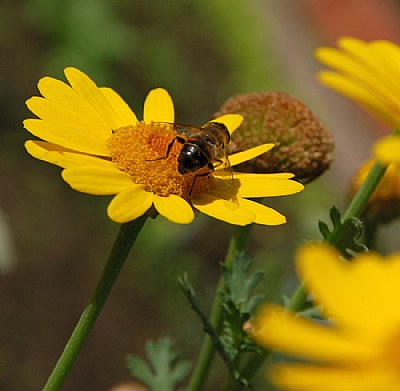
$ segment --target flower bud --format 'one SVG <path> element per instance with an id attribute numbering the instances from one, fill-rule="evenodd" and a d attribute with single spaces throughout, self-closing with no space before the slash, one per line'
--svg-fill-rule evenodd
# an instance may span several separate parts
<path id="1" fill-rule="evenodd" d="M 238 171 L 263 173 L 282 172 L 292 172 L 298 180 L 305 183 L 309 182 L 321 175 L 330 165 L 333 160 L 334 144 L 333 138 L 325 129 L 321 122 L 311 111 L 308 107 L 298 100 L 282 92 L 268 92 L 250 93 L 233 96 L 222 105 L 216 116 L 228 113 L 237 113 L 243 115 L 244 120 L 240 128 L 233 133 L 231 141 L 228 145 L 228 154 L 241 151 L 265 143 L 274 143 L 275 147 L 270 151 L 238 166 Z"/>
<path id="2" fill-rule="evenodd" d="M 388 223 L 397 218 L 400 217 L 400 168 L 392 163 L 387 169 L 383 177 L 369 200 L 365 211 L 367 218 L 379 223 Z M 362 164 L 354 176 L 351 184 L 350 195 L 352 198 L 362 185 L 374 164 L 374 160 L 369 160 Z"/>

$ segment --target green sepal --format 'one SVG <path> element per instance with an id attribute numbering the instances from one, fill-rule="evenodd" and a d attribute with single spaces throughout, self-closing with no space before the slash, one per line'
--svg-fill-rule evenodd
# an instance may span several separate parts
<path id="1" fill-rule="evenodd" d="M 325 222 L 319 221 L 319 229 L 325 241 L 329 242 L 337 248 L 345 257 L 350 258 L 356 253 L 368 251 L 368 248 L 363 244 L 359 242 L 362 235 L 362 223 L 357 217 L 352 217 L 342 222 L 341 215 L 338 209 L 335 206 L 330 209 L 330 216 L 333 227 L 331 231 Z"/>

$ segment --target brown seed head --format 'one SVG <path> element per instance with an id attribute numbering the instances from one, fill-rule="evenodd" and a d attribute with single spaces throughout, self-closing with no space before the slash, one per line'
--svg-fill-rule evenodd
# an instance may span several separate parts
<path id="1" fill-rule="evenodd" d="M 244 116 L 244 120 L 240 128 L 232 134 L 232 138 L 228 148 L 228 153 L 239 152 L 264 143 L 274 143 L 275 147 L 270 151 L 256 158 L 237 166 L 240 171 L 264 173 L 281 172 L 292 172 L 301 182 L 309 182 L 321 175 L 330 165 L 333 160 L 334 144 L 333 138 L 325 129 L 319 120 L 308 107 L 298 100 L 282 92 L 261 92 L 233 96 L 222 105 L 219 112 L 214 115 L 218 116 L 229 113 L 238 113 Z"/>

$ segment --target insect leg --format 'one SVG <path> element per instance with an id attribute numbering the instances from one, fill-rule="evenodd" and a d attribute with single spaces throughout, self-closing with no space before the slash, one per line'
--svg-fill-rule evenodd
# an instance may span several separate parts
<path id="1" fill-rule="evenodd" d="M 214 167 L 212 163 L 209 163 L 207 167 L 208 169 L 208 171 L 207 172 L 199 173 L 195 175 L 194 174 L 194 179 L 193 179 L 191 187 L 189 193 L 189 197 L 191 196 L 196 180 L 199 177 L 206 177 L 210 175 L 214 170 Z"/>
<path id="2" fill-rule="evenodd" d="M 224 161 L 219 159 L 215 159 L 217 160 L 214 160 L 214 162 L 218 163 L 214 165 L 214 168 L 221 166 L 220 165 L 224 163 Z"/>
<path id="3" fill-rule="evenodd" d="M 225 160 L 218 159 L 214 160 L 214 162 L 218 163 L 214 165 L 214 168 L 216 168 L 223 164 L 225 164 L 225 168 L 229 171 L 231 179 L 231 183 L 233 184 L 233 180 L 234 180 L 233 176 L 233 172 L 231 166 L 228 156 L 226 154 L 225 159 Z"/>

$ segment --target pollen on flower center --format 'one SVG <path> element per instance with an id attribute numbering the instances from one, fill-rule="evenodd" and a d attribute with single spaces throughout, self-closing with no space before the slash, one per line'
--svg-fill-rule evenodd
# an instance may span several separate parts
<path id="1" fill-rule="evenodd" d="M 191 195 L 203 193 L 209 189 L 211 177 L 197 177 L 193 189 L 190 195 L 189 193 L 196 175 L 190 173 L 183 175 L 178 172 L 178 166 L 177 157 L 183 145 L 176 140 L 168 154 L 168 147 L 177 134 L 173 129 L 173 124 L 154 123 L 146 124 L 140 121 L 135 125 L 130 125 L 117 129 L 108 141 L 111 159 L 121 171 L 128 173 L 137 184 L 143 184 L 147 192 L 152 192 L 160 196 L 168 196 L 173 194 L 189 200 Z"/>

